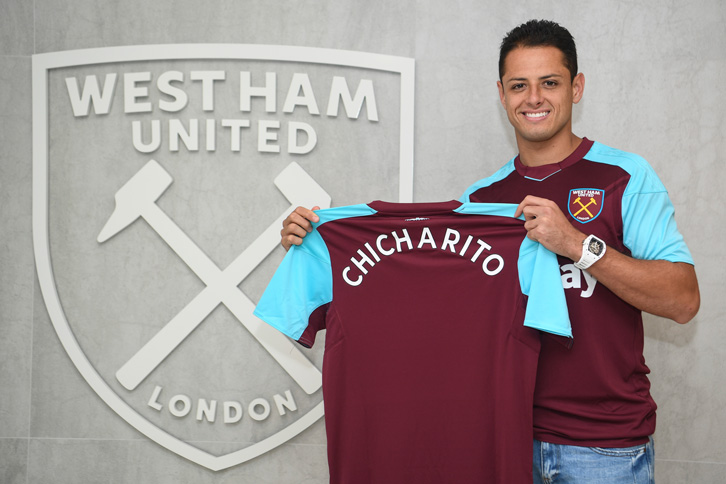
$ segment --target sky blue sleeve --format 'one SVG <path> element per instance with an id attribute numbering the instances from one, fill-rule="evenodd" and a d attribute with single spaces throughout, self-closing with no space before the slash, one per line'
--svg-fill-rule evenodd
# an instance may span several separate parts
<path id="1" fill-rule="evenodd" d="M 693 258 L 682 236 L 678 230 L 675 219 L 675 210 L 668 196 L 667 192 L 641 193 L 630 194 L 626 191 L 623 202 L 624 242 L 631 252 L 634 258 L 648 260 L 666 260 L 672 262 L 684 262 L 693 264 Z"/>
<path id="2" fill-rule="evenodd" d="M 332 301 L 332 275 L 329 254 L 322 238 L 316 230 L 306 236 L 304 245 L 292 246 L 277 269 L 254 311 L 254 315 L 295 340 L 299 340 L 308 325 L 310 315 L 319 307 Z"/>
<path id="3" fill-rule="evenodd" d="M 312 313 L 318 308 L 332 301 L 332 270 L 329 251 L 325 242 L 317 229 L 322 224 L 344 218 L 376 214 L 375 210 L 364 204 L 325 209 L 316 211 L 320 220 L 313 225 L 314 230 L 305 237 L 301 245 L 291 247 L 276 271 L 256 307 L 254 315 L 295 340 L 299 340 L 308 326 Z"/>
<path id="4" fill-rule="evenodd" d="M 533 328 L 558 335 L 572 338 L 572 333 L 568 310 L 561 278 L 559 266 L 556 255 L 540 244 L 529 239 L 525 238 L 520 248 L 520 255 L 518 263 L 520 281 L 522 292 L 528 296 L 524 325 Z"/>
<path id="5" fill-rule="evenodd" d="M 684 262 L 693 264 L 693 258 L 682 236 L 678 230 L 675 219 L 675 210 L 665 187 L 652 167 L 645 159 L 638 155 L 611 148 L 596 142 L 587 156 L 595 161 L 615 165 L 626 171 L 631 176 L 622 198 L 623 240 L 634 258 L 646 260 L 666 260 L 672 262 Z"/>

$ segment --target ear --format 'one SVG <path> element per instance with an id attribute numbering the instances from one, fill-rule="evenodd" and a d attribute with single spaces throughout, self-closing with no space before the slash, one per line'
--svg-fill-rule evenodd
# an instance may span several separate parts
<path id="1" fill-rule="evenodd" d="M 585 81 L 584 73 L 578 73 L 575 77 L 572 82 L 573 96 L 573 103 L 577 103 L 581 100 L 584 93 Z"/>
<path id="2" fill-rule="evenodd" d="M 506 108 L 504 90 L 504 88 L 501 82 L 502 81 L 497 81 L 497 85 L 499 93 L 500 101 L 502 105 L 502 106 Z"/>

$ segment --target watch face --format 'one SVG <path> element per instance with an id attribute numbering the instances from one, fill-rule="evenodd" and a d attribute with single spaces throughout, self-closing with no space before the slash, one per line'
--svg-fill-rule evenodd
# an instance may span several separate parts
<path id="1" fill-rule="evenodd" d="M 590 252 L 598 256 L 602 253 L 604 245 L 602 241 L 593 238 L 593 239 L 590 240 L 588 248 L 589 252 Z"/>

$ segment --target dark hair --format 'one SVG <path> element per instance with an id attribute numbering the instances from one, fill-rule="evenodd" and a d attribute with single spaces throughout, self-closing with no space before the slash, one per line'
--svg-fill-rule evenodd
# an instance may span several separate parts
<path id="1" fill-rule="evenodd" d="M 557 48 L 563 53 L 564 63 L 571 75 L 571 80 L 578 74 L 576 45 L 574 39 L 567 29 L 552 21 L 544 20 L 531 20 L 507 32 L 500 46 L 499 69 L 500 82 L 504 73 L 504 64 L 506 56 L 513 50 L 520 47 L 543 47 L 548 46 Z"/>

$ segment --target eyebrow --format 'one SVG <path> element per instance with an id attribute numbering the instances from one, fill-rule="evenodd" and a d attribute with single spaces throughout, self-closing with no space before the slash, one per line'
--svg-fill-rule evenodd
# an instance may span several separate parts
<path id="1" fill-rule="evenodd" d="M 538 77 L 538 80 L 543 80 L 551 78 L 563 78 L 564 76 L 560 74 L 556 74 L 551 74 L 546 75 Z M 511 78 L 506 80 L 507 83 L 515 81 L 519 82 L 521 81 L 525 81 L 530 80 L 527 78 L 520 77 L 516 78 Z"/>

